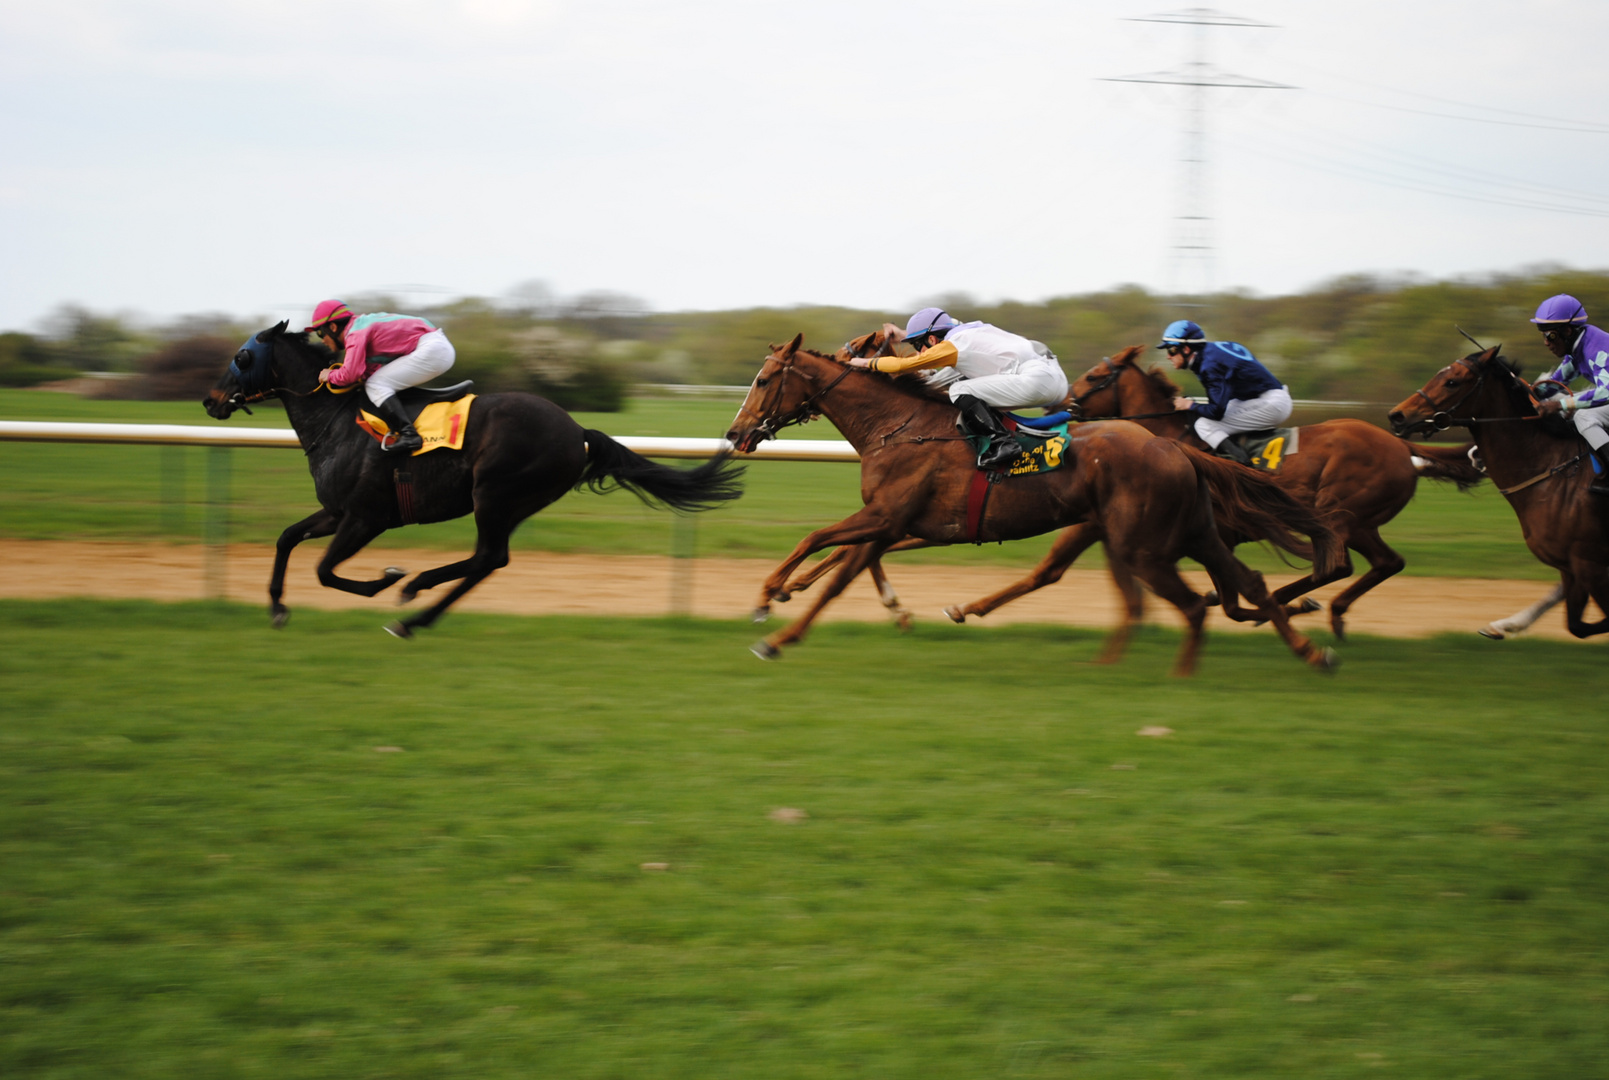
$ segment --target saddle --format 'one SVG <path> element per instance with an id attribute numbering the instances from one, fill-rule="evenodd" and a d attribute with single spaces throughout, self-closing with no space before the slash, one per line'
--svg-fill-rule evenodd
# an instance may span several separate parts
<path id="1" fill-rule="evenodd" d="M 441 402 L 453 402 L 471 394 L 474 388 L 474 380 L 467 380 L 445 387 L 412 387 L 399 391 L 396 397 L 401 403 L 411 422 L 417 423 L 420 413 L 430 404 Z"/>

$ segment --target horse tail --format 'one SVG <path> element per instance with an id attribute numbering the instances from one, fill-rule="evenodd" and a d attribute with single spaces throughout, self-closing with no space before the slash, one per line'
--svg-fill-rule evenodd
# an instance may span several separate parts
<path id="1" fill-rule="evenodd" d="M 1452 447 L 1413 443 L 1402 440 L 1409 448 L 1413 456 L 1413 462 L 1418 475 L 1439 481 L 1455 483 L 1461 491 L 1470 489 L 1486 478 L 1484 473 L 1472 463 L 1470 453 L 1474 447 L 1473 443 Z"/>
<path id="2" fill-rule="evenodd" d="M 1332 574 L 1345 561 L 1344 543 L 1322 514 L 1289 495 L 1266 475 L 1180 443 L 1211 492 L 1216 519 L 1221 529 L 1243 540 L 1263 540 L 1298 557 L 1311 560 L 1315 576 Z M 1310 542 L 1302 540 L 1298 533 L 1307 535 Z"/>
<path id="3" fill-rule="evenodd" d="M 587 488 L 600 494 L 621 486 L 647 503 L 690 512 L 712 509 L 743 494 L 739 482 L 744 470 L 723 451 L 696 468 L 685 470 L 658 464 L 632 451 L 601 431 L 586 429 L 584 435 L 588 449 L 587 463 L 573 489 Z"/>

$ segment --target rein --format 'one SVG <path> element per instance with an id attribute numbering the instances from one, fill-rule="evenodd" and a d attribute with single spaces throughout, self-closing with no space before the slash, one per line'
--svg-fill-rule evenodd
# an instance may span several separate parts
<path id="1" fill-rule="evenodd" d="M 1513 486 L 1499 489 L 1500 493 L 1506 496 L 1527 488 L 1548 479 L 1581 461 L 1582 455 L 1578 452 L 1574 457 L 1544 472 Z"/>

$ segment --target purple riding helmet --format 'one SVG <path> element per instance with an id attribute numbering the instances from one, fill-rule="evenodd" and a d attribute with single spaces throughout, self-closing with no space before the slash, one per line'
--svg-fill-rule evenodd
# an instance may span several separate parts
<path id="1" fill-rule="evenodd" d="M 1559 294 L 1546 299 L 1538 308 L 1535 316 L 1530 321 L 1534 324 L 1561 324 L 1582 325 L 1586 324 L 1588 317 L 1584 307 L 1575 297 L 1565 294 Z"/>
<path id="2" fill-rule="evenodd" d="M 920 310 L 909 319 L 904 336 L 908 342 L 931 333 L 941 334 L 961 324 L 940 308 L 929 307 Z"/>

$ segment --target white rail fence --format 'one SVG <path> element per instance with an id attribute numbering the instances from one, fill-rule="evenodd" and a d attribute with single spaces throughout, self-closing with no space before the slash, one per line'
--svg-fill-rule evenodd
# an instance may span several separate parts
<path id="1" fill-rule="evenodd" d="M 226 592 L 232 447 L 301 449 L 299 437 L 291 429 L 176 425 L 85 423 L 40 421 L 0 421 L 0 441 L 59 442 L 177 446 L 209 447 L 203 538 L 205 554 L 204 593 L 207 598 L 222 599 Z M 733 454 L 740 460 L 767 461 L 859 462 L 854 448 L 845 441 L 796 439 L 766 442 L 749 454 Z M 673 613 L 688 614 L 692 607 L 692 559 L 696 535 L 695 515 L 675 514 L 671 554 L 673 558 L 670 604 Z M 705 459 L 732 447 L 725 439 L 695 438 L 615 437 L 618 442 L 641 455 L 658 458 Z"/>

